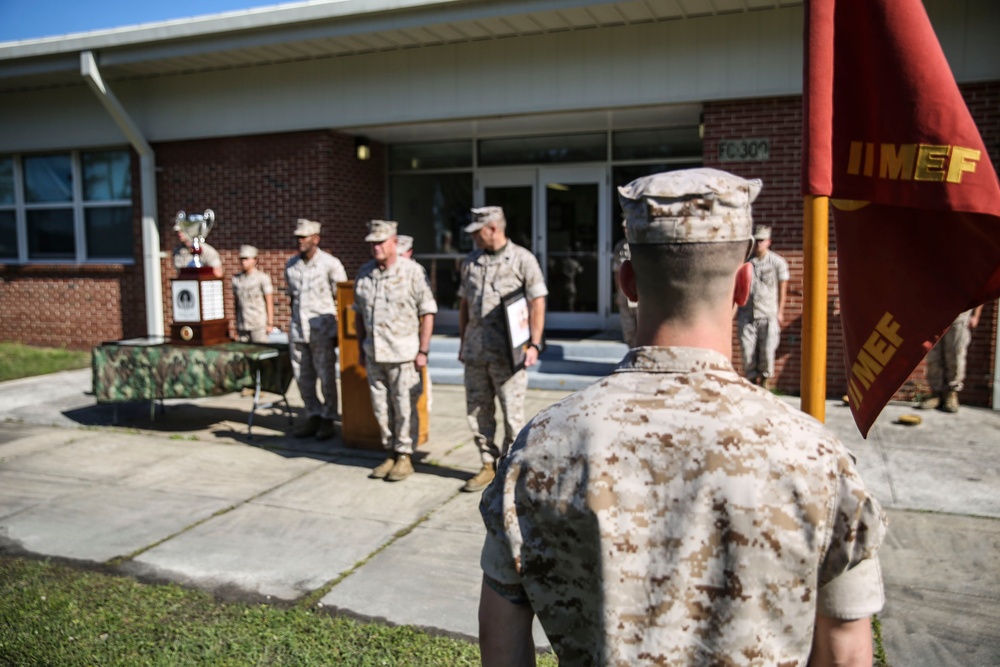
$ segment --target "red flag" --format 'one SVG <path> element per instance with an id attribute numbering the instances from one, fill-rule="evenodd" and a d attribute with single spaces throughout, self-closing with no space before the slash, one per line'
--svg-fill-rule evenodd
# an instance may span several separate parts
<path id="1" fill-rule="evenodd" d="M 831 196 L 838 257 L 839 287 L 850 403 L 857 425 L 864 436 L 888 401 L 959 313 L 1000 296 L 1000 185 L 981 137 L 964 102 L 920 0 L 809 0 L 806 9 L 803 181 L 804 193 Z"/>

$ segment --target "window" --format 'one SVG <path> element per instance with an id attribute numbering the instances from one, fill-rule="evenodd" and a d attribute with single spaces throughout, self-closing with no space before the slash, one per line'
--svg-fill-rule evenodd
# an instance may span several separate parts
<path id="1" fill-rule="evenodd" d="M 697 126 L 630 131 L 613 132 L 613 160 L 618 161 L 673 159 L 683 158 L 701 160 L 702 155 L 702 143 Z"/>
<path id="2" fill-rule="evenodd" d="M 426 143 L 400 144 L 391 146 L 389 151 L 390 159 L 390 170 L 394 172 L 416 171 L 434 169 L 467 169 L 472 167 L 472 141 L 461 141 Z"/>
<path id="3" fill-rule="evenodd" d="M 500 166 L 522 164 L 540 164 L 603 161 L 607 160 L 607 138 L 605 133 L 582 134 L 485 139 L 478 141 L 479 157 L 479 166 Z"/>
<path id="4" fill-rule="evenodd" d="M 18 156 L 0 156 L 0 261 L 27 262 L 72 262 L 107 261 L 131 263 L 134 258 L 133 244 L 131 158 L 127 150 L 100 151 Z"/>
<path id="5" fill-rule="evenodd" d="M 471 173 L 467 172 L 430 174 L 399 174 L 391 176 L 391 212 L 399 224 L 399 233 L 414 236 L 414 258 L 426 267 L 439 307 L 449 309 L 458 308 L 458 269 L 462 259 L 471 248 L 471 237 L 462 231 L 469 222 L 473 198 Z M 462 241 L 468 246 L 460 248 Z"/>
<path id="6" fill-rule="evenodd" d="M 9 260 L 18 258 L 15 200 L 14 195 L 15 190 L 14 185 L 13 158 L 0 156 L 0 260 Z"/>

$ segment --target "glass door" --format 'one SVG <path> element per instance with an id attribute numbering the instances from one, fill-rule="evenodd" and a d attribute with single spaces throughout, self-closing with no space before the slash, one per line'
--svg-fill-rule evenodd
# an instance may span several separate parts
<path id="1" fill-rule="evenodd" d="M 549 289 L 547 329 L 597 330 L 605 328 L 609 313 L 610 303 L 602 287 L 610 277 L 608 250 L 610 239 L 606 222 L 609 214 L 607 168 L 582 167 L 578 168 L 539 168 L 538 204 L 544 241 L 543 253 L 545 258 L 544 268 Z"/>
<path id="2" fill-rule="evenodd" d="M 536 169 L 522 169 L 491 172 L 481 172 L 477 179 L 477 185 L 475 195 L 475 206 L 499 206 L 503 208 L 507 224 L 506 235 L 517 244 L 527 248 L 540 257 L 537 247 L 535 217 L 536 208 L 535 195 Z"/>
<path id="3" fill-rule="evenodd" d="M 478 175 L 475 196 L 476 206 L 494 205 L 503 206 L 508 223 L 507 236 L 532 251 L 540 262 L 550 294 L 547 301 L 546 330 L 551 331 L 582 331 L 603 329 L 609 324 L 611 303 L 607 292 L 600 287 L 610 281 L 610 237 L 607 169 L 590 167 L 572 168 L 554 168 L 481 171 Z"/>

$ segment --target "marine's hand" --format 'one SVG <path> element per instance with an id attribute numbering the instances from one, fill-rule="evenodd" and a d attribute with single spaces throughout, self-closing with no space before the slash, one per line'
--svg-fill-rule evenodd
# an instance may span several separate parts
<path id="1" fill-rule="evenodd" d="M 533 367 L 538 361 L 539 352 L 538 349 L 530 345 L 525 352 L 525 363 L 524 361 L 525 368 Z"/>

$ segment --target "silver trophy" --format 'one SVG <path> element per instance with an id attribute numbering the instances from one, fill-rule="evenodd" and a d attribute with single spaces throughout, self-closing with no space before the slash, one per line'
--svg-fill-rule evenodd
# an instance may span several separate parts
<path id="1" fill-rule="evenodd" d="M 214 226 L 215 220 L 215 213 L 210 209 L 206 209 L 203 214 L 186 214 L 183 210 L 178 212 L 175 219 L 176 226 L 192 240 L 192 247 L 193 263 L 196 268 L 202 267 L 201 257 L 202 249 L 206 237 Z"/>

